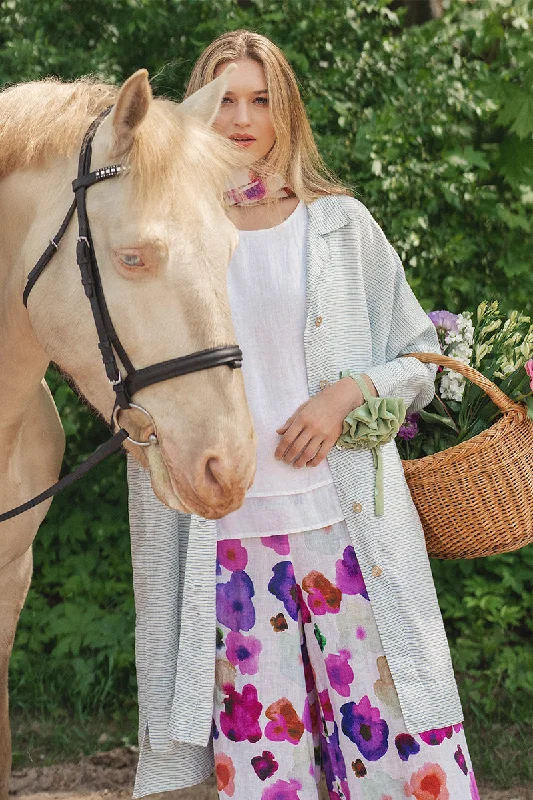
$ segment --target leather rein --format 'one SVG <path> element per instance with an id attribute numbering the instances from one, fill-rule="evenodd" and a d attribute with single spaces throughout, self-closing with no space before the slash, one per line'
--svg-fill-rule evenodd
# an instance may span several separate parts
<path id="1" fill-rule="evenodd" d="M 110 422 L 110 428 L 119 427 L 118 431 L 75 470 L 29 501 L 0 515 L 0 523 L 24 512 L 53 496 L 82 477 L 91 469 L 111 454 L 119 450 L 126 439 L 140 446 L 148 446 L 157 443 L 157 432 L 154 420 L 146 409 L 132 402 L 133 395 L 140 389 L 171 378 L 223 365 L 233 369 L 242 367 L 242 352 L 237 345 L 222 346 L 211 348 L 155 364 L 139 370 L 135 369 L 113 326 L 106 303 L 91 234 L 86 205 L 86 192 L 89 187 L 99 182 L 122 175 L 126 170 L 125 165 L 117 164 L 90 171 L 93 138 L 101 122 L 112 110 L 112 106 L 103 111 L 91 124 L 85 135 L 80 152 L 77 178 L 72 183 L 74 199 L 59 229 L 29 274 L 23 294 L 23 302 L 26 307 L 31 290 L 39 277 L 56 252 L 73 216 L 77 210 L 79 232 L 76 249 L 77 262 L 86 296 L 89 300 L 99 340 L 99 346 L 107 377 L 115 393 L 115 402 Z M 128 432 L 118 424 L 119 411 L 136 407 L 148 417 L 154 429 L 147 442 L 140 442 L 130 438 Z M 124 378 L 117 365 L 116 355 L 120 360 L 125 372 Z"/>

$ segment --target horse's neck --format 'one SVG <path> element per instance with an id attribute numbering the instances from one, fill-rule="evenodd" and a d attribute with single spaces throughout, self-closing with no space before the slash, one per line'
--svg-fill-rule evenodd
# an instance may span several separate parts
<path id="1" fill-rule="evenodd" d="M 37 340 L 30 323 L 28 312 L 22 301 L 22 292 L 27 274 L 31 268 L 30 261 L 37 258 L 46 245 L 46 241 L 32 241 L 36 217 L 39 213 L 47 215 L 42 205 L 48 198 L 44 176 L 28 172 L 14 173 L 0 182 L 0 329 L 2 333 L 0 340 L 0 405 L 2 409 L 0 420 L 0 432 L 20 423 L 27 409 L 33 404 L 48 363 L 47 356 Z"/>

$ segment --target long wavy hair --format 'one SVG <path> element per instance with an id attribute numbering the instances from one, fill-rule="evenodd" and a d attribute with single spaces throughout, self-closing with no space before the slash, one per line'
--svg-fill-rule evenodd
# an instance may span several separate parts
<path id="1" fill-rule="evenodd" d="M 265 36 L 243 29 L 224 33 L 216 38 L 203 52 L 194 65 L 186 91 L 185 98 L 214 79 L 217 68 L 222 64 L 239 59 L 247 58 L 258 62 L 263 68 L 266 78 L 270 109 L 276 142 L 264 159 L 254 164 L 254 168 L 265 173 L 274 172 L 281 175 L 299 199 L 309 202 L 323 195 L 336 194 L 354 194 L 351 190 L 338 181 L 325 165 L 318 151 L 300 94 L 295 74 L 281 50 Z"/>

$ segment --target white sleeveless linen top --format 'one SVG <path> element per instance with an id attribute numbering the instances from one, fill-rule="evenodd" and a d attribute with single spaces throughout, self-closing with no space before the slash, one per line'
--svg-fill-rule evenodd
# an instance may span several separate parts
<path id="1" fill-rule="evenodd" d="M 274 453 L 281 436 L 275 432 L 309 397 L 303 340 L 306 315 L 306 247 L 308 214 L 306 205 L 301 201 L 289 218 L 273 228 L 239 232 L 239 242 L 228 268 L 228 295 L 237 341 L 243 352 L 243 375 L 247 397 L 257 436 L 257 467 L 254 482 L 247 492 L 243 507 L 216 521 L 218 539 L 276 535 L 320 528 L 344 519 L 327 459 L 316 467 L 297 467 L 275 459 Z"/>

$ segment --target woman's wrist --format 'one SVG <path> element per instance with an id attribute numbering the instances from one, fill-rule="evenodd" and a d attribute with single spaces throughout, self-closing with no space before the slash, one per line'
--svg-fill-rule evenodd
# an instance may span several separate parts
<path id="1" fill-rule="evenodd" d="M 354 409 L 366 402 L 361 390 L 357 383 L 353 378 L 347 376 L 338 380 L 336 385 L 338 385 L 341 392 L 341 401 L 343 408 L 346 408 L 345 417 Z M 371 379 L 366 375 L 361 372 L 361 376 L 367 386 L 369 392 L 372 396 L 377 397 L 378 393 Z"/>

